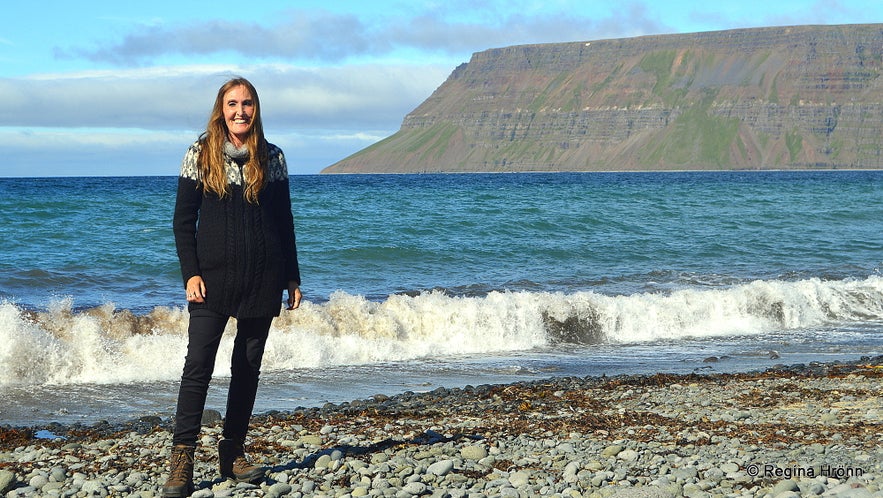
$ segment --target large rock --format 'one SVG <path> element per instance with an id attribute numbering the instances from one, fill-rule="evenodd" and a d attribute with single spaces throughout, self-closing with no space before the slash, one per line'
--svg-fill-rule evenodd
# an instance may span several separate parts
<path id="1" fill-rule="evenodd" d="M 16 480 L 15 474 L 7 470 L 0 470 L 0 494 L 5 493 L 11 489 Z"/>
<path id="2" fill-rule="evenodd" d="M 460 65 L 434 93 L 404 119 L 399 132 L 323 170 L 327 173 L 494 171 L 559 171 L 692 169 L 883 168 L 883 82 L 880 77 L 883 60 L 883 24 L 775 27 L 497 48 L 474 54 L 469 63 Z"/>

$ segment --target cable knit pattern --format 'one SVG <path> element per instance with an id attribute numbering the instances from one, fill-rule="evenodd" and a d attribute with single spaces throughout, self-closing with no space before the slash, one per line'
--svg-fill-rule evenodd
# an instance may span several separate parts
<path id="1" fill-rule="evenodd" d="M 243 195 L 243 167 L 226 155 L 225 166 L 231 193 L 223 199 L 214 194 L 204 192 L 197 165 L 200 143 L 196 142 L 188 148 L 182 163 L 173 222 L 176 246 L 184 282 L 199 274 L 206 283 L 206 303 L 189 303 L 190 309 L 205 308 L 227 315 L 241 318 L 277 316 L 281 310 L 282 292 L 290 281 L 300 282 L 287 167 L 282 150 L 268 143 L 267 183 L 260 193 L 257 205 L 247 202 Z"/>

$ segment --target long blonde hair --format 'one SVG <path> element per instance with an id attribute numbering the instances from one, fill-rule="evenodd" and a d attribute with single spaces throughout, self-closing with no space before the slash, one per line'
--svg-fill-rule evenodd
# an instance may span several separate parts
<path id="1" fill-rule="evenodd" d="M 244 78 L 238 77 L 228 81 L 220 87 L 203 137 L 198 163 L 204 190 L 217 194 L 221 199 L 230 193 L 225 169 L 224 146 L 229 134 L 223 110 L 224 97 L 229 90 L 238 86 L 244 86 L 251 94 L 254 104 L 254 113 L 252 117 L 252 125 L 245 143 L 250 155 L 244 167 L 244 196 L 248 202 L 257 203 L 259 194 L 266 182 L 267 147 L 262 124 L 258 94 L 253 85 Z"/>

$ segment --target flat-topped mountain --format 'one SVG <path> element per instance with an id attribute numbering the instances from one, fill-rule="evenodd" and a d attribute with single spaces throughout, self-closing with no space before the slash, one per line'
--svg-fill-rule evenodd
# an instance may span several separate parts
<path id="1" fill-rule="evenodd" d="M 883 24 L 777 27 L 505 47 L 480 52 L 454 70 L 447 80 L 425 101 L 404 118 L 399 132 L 325 169 L 324 173 L 470 172 L 724 169 L 883 168 Z"/>

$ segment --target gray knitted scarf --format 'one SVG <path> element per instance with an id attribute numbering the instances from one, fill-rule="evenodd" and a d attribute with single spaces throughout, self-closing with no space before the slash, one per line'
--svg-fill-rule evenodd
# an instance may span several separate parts
<path id="1" fill-rule="evenodd" d="M 245 146 L 238 148 L 228 141 L 225 141 L 224 146 L 224 153 L 233 159 L 238 161 L 242 161 L 248 159 L 249 155 L 249 149 Z"/>

